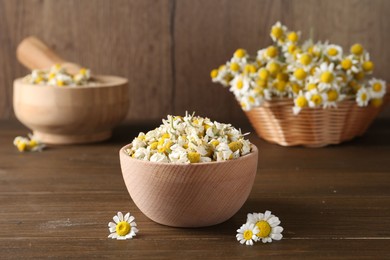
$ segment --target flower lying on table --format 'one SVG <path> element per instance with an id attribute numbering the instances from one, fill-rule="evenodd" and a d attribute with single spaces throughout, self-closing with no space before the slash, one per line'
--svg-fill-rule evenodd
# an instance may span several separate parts
<path id="1" fill-rule="evenodd" d="M 260 106 L 266 101 L 281 98 L 292 98 L 293 113 L 297 114 L 305 107 L 315 108 L 320 107 L 336 107 L 337 103 L 347 98 L 356 100 L 357 105 L 363 107 L 369 104 L 377 107 L 381 105 L 386 91 L 385 81 L 373 78 L 370 80 L 367 76 L 372 74 L 374 66 L 369 54 L 360 43 L 352 45 L 348 54 L 340 45 L 318 42 L 314 44 L 311 39 L 299 45 L 300 32 L 290 31 L 278 21 L 272 28 L 270 34 L 274 43 L 266 48 L 259 50 L 256 57 L 252 57 L 243 49 L 236 50 L 232 58 L 225 64 L 211 71 L 212 82 L 217 82 L 230 89 L 244 110 L 248 111 L 255 107 Z"/>
<path id="2" fill-rule="evenodd" d="M 38 151 L 40 152 L 41 151 L 45 148 L 45 145 L 32 135 L 28 133 L 28 137 L 17 136 L 14 140 L 13 143 L 17 148 L 20 152 L 31 151 L 33 152 Z"/>
<path id="3" fill-rule="evenodd" d="M 242 244 L 253 245 L 253 242 L 262 241 L 263 243 L 272 242 L 272 240 L 281 240 L 283 236 L 282 234 L 283 228 L 279 225 L 281 222 L 277 216 L 271 214 L 271 211 L 267 211 L 264 213 L 249 213 L 247 216 L 247 222 L 240 227 L 241 228 L 237 230 L 238 234 L 236 236 L 237 240 Z"/>
<path id="4" fill-rule="evenodd" d="M 114 222 L 109 222 L 108 226 L 109 228 L 110 235 L 107 237 L 113 239 L 122 240 L 131 239 L 137 235 L 135 234 L 139 231 L 136 226 L 137 226 L 136 222 L 134 217 L 128 213 L 124 216 L 123 216 L 122 212 L 118 212 L 113 218 Z"/>

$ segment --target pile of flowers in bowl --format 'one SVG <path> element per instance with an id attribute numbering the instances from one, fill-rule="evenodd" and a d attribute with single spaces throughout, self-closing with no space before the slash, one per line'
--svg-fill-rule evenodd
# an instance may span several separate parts
<path id="1" fill-rule="evenodd" d="M 292 31 L 278 21 L 272 28 L 270 34 L 273 41 L 272 45 L 258 51 L 256 57 L 250 56 L 245 49 L 237 49 L 230 61 L 211 72 L 212 81 L 220 83 L 234 93 L 243 110 L 248 111 L 255 107 L 260 106 L 266 101 L 281 98 L 292 98 L 293 111 L 296 115 L 305 107 L 315 108 L 320 107 L 336 107 L 339 102 L 348 98 L 354 98 L 358 106 L 366 106 L 370 104 L 377 106 L 381 106 L 386 90 L 386 83 L 382 80 L 370 77 L 373 72 L 374 66 L 369 54 L 360 43 L 352 45 L 349 51 L 343 50 L 341 46 L 327 42 L 320 42 L 314 43 L 311 39 L 300 44 L 300 32 Z"/>
<path id="2" fill-rule="evenodd" d="M 217 161 L 223 161 L 236 158 L 248 154 L 251 150 L 251 143 L 246 139 L 239 129 L 234 128 L 232 125 L 212 121 L 208 118 L 191 115 L 187 113 L 184 117 L 168 115 L 167 119 L 164 119 L 160 127 L 145 133 L 141 132 L 131 143 L 131 147 L 125 151 L 134 158 L 154 162 L 179 163 L 193 163 Z"/>

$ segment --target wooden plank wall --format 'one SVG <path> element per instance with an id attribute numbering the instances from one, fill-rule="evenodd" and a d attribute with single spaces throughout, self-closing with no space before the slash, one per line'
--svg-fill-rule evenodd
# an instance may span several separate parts
<path id="1" fill-rule="evenodd" d="M 138 121 L 157 120 L 169 113 L 182 113 L 186 110 L 193 111 L 219 120 L 240 121 L 245 117 L 231 93 L 219 85 L 210 82 L 209 73 L 211 69 L 226 61 L 237 47 L 247 48 L 252 53 L 270 43 L 269 30 L 272 24 L 279 20 L 292 29 L 302 30 L 303 37 L 308 37 L 310 28 L 314 29 L 316 39 L 332 41 L 346 47 L 356 42 L 360 42 L 369 49 L 376 66 L 376 76 L 383 78 L 390 82 L 390 74 L 386 72 L 390 66 L 390 51 L 388 45 L 390 41 L 390 0 L 340 0 L 336 1 L 316 0 L 247 0 L 243 1 L 227 0 L 120 0 L 111 1 L 100 0 L 0 0 L 0 119 L 14 118 L 12 106 L 12 80 L 29 72 L 16 61 L 15 52 L 17 44 L 26 36 L 35 35 L 41 38 L 64 57 L 89 67 L 96 73 L 120 75 L 129 78 L 131 103 L 127 120 Z M 381 116 L 390 117 L 390 109 L 386 109 Z"/>

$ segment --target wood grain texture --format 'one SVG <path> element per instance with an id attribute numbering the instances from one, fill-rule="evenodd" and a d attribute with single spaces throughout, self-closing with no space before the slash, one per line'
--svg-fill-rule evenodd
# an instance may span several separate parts
<path id="1" fill-rule="evenodd" d="M 225 62 L 239 46 L 245 48 L 252 53 L 270 43 L 268 33 L 272 24 L 279 20 L 291 28 L 301 30 L 304 37 L 308 37 L 311 27 L 317 40 L 329 40 L 347 48 L 355 42 L 361 42 L 369 51 L 376 66 L 375 75 L 390 82 L 387 71 L 390 59 L 390 50 L 386 47 L 390 39 L 390 20 L 388 16 L 390 9 L 390 2 L 386 0 L 341 0 L 336 2 L 323 0 L 274 0 L 222 1 L 166 0 L 161 1 L 149 0 L 114 1 L 94 0 L 38 0 L 22 1 L 0 0 L 0 118 L 13 118 L 11 85 L 15 78 L 24 76 L 27 72 L 15 59 L 16 46 L 26 36 L 35 35 L 41 38 L 66 59 L 91 68 L 96 74 L 111 74 L 129 78 L 131 105 L 129 109 L 128 119 L 134 122 L 160 119 L 170 113 L 182 114 L 186 110 L 191 111 L 223 121 L 246 121 L 245 116 L 230 93 L 220 85 L 211 83 L 209 75 L 210 70 Z M 390 117 L 390 107 L 382 113 L 382 117 Z"/>
<path id="2" fill-rule="evenodd" d="M 253 146 L 250 154 L 237 159 L 223 162 L 200 163 L 194 164 L 175 164 L 148 162 L 132 158 L 126 153 L 126 149 L 131 148 L 131 144 L 122 148 L 119 152 L 122 174 L 128 191 L 133 201 L 142 212 L 152 220 L 164 225 L 176 227 L 204 227 L 219 224 L 229 219 L 240 209 L 247 199 L 252 189 L 257 170 L 258 152 L 257 148 Z"/>
<path id="3" fill-rule="evenodd" d="M 266 257 L 281 259 L 323 258 L 328 259 L 383 259 L 390 255 L 389 243 L 390 237 L 390 167 L 388 159 L 390 152 L 390 120 L 378 120 L 364 137 L 339 145 L 314 150 L 301 147 L 288 148 L 266 143 L 253 134 L 248 137 L 259 149 L 259 162 L 254 185 L 248 199 L 239 212 L 226 222 L 208 228 L 174 228 L 160 225 L 148 219 L 131 200 L 122 177 L 118 156 L 119 149 L 137 135 L 139 131 L 147 131 L 156 125 L 124 125 L 115 130 L 114 136 L 110 141 L 91 145 L 51 146 L 41 153 L 19 153 L 11 144 L 15 135 L 25 135 L 27 129 L 18 123 L 7 121 L 0 122 L 0 236 L 0 259 L 16 259 L 69 258 L 78 259 L 130 257 L 134 259 L 235 259 Z M 252 247 L 240 245 L 235 239 L 236 229 L 245 222 L 247 212 L 263 212 L 268 209 L 279 217 L 285 230 L 283 240 L 264 245 L 256 244 Z M 140 231 L 135 239 L 128 241 L 119 241 L 108 239 L 108 223 L 117 211 L 130 212 L 135 216 Z"/>

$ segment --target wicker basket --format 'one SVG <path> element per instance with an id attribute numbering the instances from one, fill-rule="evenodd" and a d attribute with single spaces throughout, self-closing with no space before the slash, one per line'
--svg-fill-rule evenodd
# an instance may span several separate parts
<path id="1" fill-rule="evenodd" d="M 264 139 L 272 143 L 276 143 L 283 146 L 288 146 L 301 145 L 309 147 L 322 147 L 331 144 L 338 144 L 364 134 L 367 129 L 377 115 L 390 100 L 389 88 L 385 97 L 382 106 L 378 108 L 372 106 L 362 107 L 357 106 L 355 100 L 345 100 L 340 103 L 337 108 L 330 108 L 326 109 L 320 108 L 304 108 L 298 115 L 294 115 L 292 111 L 292 99 L 284 99 L 274 100 L 267 102 L 261 106 L 246 112 L 246 114 L 258 135 Z"/>

